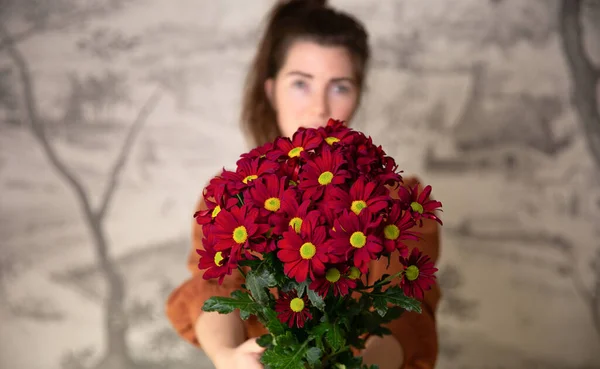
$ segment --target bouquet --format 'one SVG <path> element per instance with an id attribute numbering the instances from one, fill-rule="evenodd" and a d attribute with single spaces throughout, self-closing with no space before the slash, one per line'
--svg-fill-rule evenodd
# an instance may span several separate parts
<path id="1" fill-rule="evenodd" d="M 229 297 L 213 297 L 204 302 L 203 311 L 227 314 L 238 309 L 242 320 L 254 315 L 270 332 L 257 340 L 265 349 L 260 360 L 266 368 L 368 368 L 353 351 L 364 348 L 367 335 L 386 335 L 392 333 L 384 326 L 406 311 L 420 312 L 420 301 L 434 282 L 436 269 L 429 257 L 415 248 L 410 253 L 403 241 L 419 239 L 415 226 L 422 226 L 424 217 L 443 223 L 435 213 L 442 203 L 430 199 L 431 186 L 408 188 L 402 186 L 402 177 L 394 160 L 362 133 L 349 128 L 340 121 L 330 119 L 326 126 L 316 129 L 301 128 L 290 138 L 279 138 L 240 156 L 235 171 L 225 170 L 211 180 L 204 193 L 207 209 L 195 213 L 196 221 L 202 225 L 204 250 L 199 250 L 199 268 L 205 270 L 203 277 L 220 281 L 238 268 L 246 282 Z M 371 262 L 382 259 L 388 262 L 397 257 L 404 268 L 393 275 L 384 275 L 369 286 L 366 282 Z"/>

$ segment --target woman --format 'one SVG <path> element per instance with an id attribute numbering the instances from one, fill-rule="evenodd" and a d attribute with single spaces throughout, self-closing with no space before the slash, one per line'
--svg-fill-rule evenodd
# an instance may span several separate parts
<path id="1" fill-rule="evenodd" d="M 325 124 L 330 117 L 347 122 L 351 120 L 359 105 L 369 58 L 368 36 L 360 23 L 350 16 L 327 7 L 324 1 L 307 1 L 295 0 L 277 4 L 270 15 L 268 24 L 248 77 L 242 117 L 245 130 L 251 137 L 254 145 L 262 145 L 280 135 L 290 137 L 300 127 L 317 127 Z M 202 231 L 200 226 L 194 223 L 193 244 L 188 263 L 192 276 L 172 293 L 167 303 L 167 315 L 177 332 L 192 344 L 202 348 L 218 369 L 251 368 L 262 368 L 259 359 L 262 348 L 256 344 L 255 338 L 267 332 L 255 318 L 243 322 L 237 314 L 206 313 L 201 311 L 204 301 L 212 296 L 228 296 L 244 282 L 242 276 L 236 272 L 219 285 L 213 280 L 204 280 L 198 266 L 198 255 L 195 250 L 202 248 Z M 438 285 L 426 293 L 422 314 L 407 313 L 388 325 L 393 334 L 385 337 L 368 337 L 366 348 L 361 353 L 365 363 L 379 365 L 380 369 L 417 368 L 433 368 L 437 357 L 437 340 L 435 313 L 440 295 Z M 436 222 L 428 221 L 418 230 L 422 235 L 422 240 L 409 246 L 417 246 L 435 261 L 438 257 L 439 234 Z M 398 261 L 386 269 L 386 261 L 371 263 L 369 285 L 385 273 L 392 274 L 402 269 Z M 405 185 L 414 186 L 416 179 L 405 179 Z M 202 200 L 197 209 L 206 209 Z"/>

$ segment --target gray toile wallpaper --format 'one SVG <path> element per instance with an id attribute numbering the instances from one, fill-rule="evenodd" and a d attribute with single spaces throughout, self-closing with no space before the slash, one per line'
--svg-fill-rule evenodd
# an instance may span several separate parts
<path id="1" fill-rule="evenodd" d="M 30 369 L 211 368 L 204 355 L 175 336 L 164 315 L 165 296 L 185 278 L 192 209 L 204 183 L 223 165 L 230 166 L 246 147 L 237 125 L 242 81 L 258 38 L 259 24 L 273 0 L 1 0 L 0 9 L 0 368 Z M 339 0 L 332 3 L 362 18 L 371 33 L 375 56 L 367 96 L 355 125 L 374 137 L 406 170 L 434 186 L 435 197 L 443 202 L 445 211 L 440 279 L 445 296 L 439 310 L 440 369 L 600 368 L 600 1 L 554 0 L 469 0 L 391 1 Z"/>

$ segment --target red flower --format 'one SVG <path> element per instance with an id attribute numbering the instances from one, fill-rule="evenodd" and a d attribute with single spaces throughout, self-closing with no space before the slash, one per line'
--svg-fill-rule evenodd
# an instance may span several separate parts
<path id="1" fill-rule="evenodd" d="M 317 128 L 317 133 L 322 137 L 324 142 L 329 145 L 332 145 L 340 143 L 343 144 L 351 144 L 353 143 L 356 132 L 347 127 L 344 122 L 339 120 L 329 119 L 329 120 L 326 126 Z"/>
<path id="2" fill-rule="evenodd" d="M 275 227 L 273 231 L 275 235 L 281 235 L 292 228 L 296 233 L 300 233 L 302 224 L 308 213 L 312 201 L 305 201 L 299 204 L 297 199 L 298 195 L 296 189 L 287 189 L 284 194 L 281 206 L 281 211 L 273 217 Z"/>
<path id="3" fill-rule="evenodd" d="M 275 142 L 275 148 L 270 152 L 268 156 L 270 160 L 277 160 L 282 157 L 291 158 L 299 158 L 302 152 L 311 150 L 317 148 L 322 141 L 322 137 L 316 134 L 314 129 L 299 128 L 294 134 L 291 139 L 284 137 L 277 138 Z"/>
<path id="4" fill-rule="evenodd" d="M 401 205 L 396 201 L 392 206 L 390 210 L 389 216 L 383 228 L 384 247 L 386 252 L 390 253 L 395 250 L 399 251 L 401 257 L 408 257 L 408 247 L 401 241 L 406 240 L 413 240 L 417 241 L 418 237 L 416 233 L 409 231 L 409 229 L 413 228 L 416 224 L 409 211 L 402 211 Z"/>
<path id="5" fill-rule="evenodd" d="M 300 179 L 299 188 L 303 191 L 303 199 L 306 200 L 308 199 L 317 200 L 323 196 L 326 188 L 330 188 L 335 185 L 339 185 L 345 182 L 350 176 L 349 172 L 342 168 L 345 163 L 343 156 L 331 150 L 328 146 L 324 146 L 320 156 L 315 157 L 304 165 L 300 174 Z"/>
<path id="6" fill-rule="evenodd" d="M 278 318 L 282 323 L 287 324 L 291 328 L 295 327 L 299 328 L 303 328 L 306 321 L 313 318 L 308 308 L 308 303 L 306 295 L 301 298 L 297 297 L 297 293 L 291 292 L 293 293 L 282 293 L 275 303 L 275 310 L 277 313 Z"/>
<path id="7" fill-rule="evenodd" d="M 233 195 L 238 193 L 245 188 L 251 185 L 252 181 L 266 174 L 273 173 L 279 168 L 277 163 L 264 159 L 257 158 L 253 159 L 242 159 L 238 160 L 237 168 L 235 172 L 229 171 L 224 171 L 221 176 L 229 182 L 227 185 L 228 191 Z"/>
<path id="8" fill-rule="evenodd" d="M 279 178 L 275 175 L 267 175 L 255 181 L 254 187 L 249 189 L 249 198 L 245 200 L 248 205 L 259 209 L 259 213 L 261 217 L 270 218 L 270 216 L 280 210 L 287 180 L 283 177 Z"/>
<path id="9" fill-rule="evenodd" d="M 340 259 L 335 262 L 351 262 L 355 266 L 363 273 L 367 271 L 369 262 L 378 258 L 383 249 L 380 239 L 374 234 L 379 223 L 378 221 L 372 221 L 370 212 L 362 212 L 358 215 L 352 212 L 344 210 L 342 214 L 334 223 L 334 230 L 330 231 L 330 234 L 333 238 L 330 243 L 331 247 L 331 252 Z"/>
<path id="10" fill-rule="evenodd" d="M 235 261 L 230 256 L 228 251 L 216 251 L 214 247 L 216 240 L 212 233 L 203 239 L 203 243 L 204 249 L 196 249 L 196 251 L 200 257 L 198 267 L 200 270 L 207 269 L 203 274 L 203 279 L 207 280 L 211 279 L 218 278 L 218 283 L 221 285 L 226 275 L 230 275 L 233 269 L 237 268 Z"/>
<path id="11" fill-rule="evenodd" d="M 400 186 L 399 191 L 399 197 L 402 204 L 405 208 L 408 208 L 415 222 L 419 222 L 419 225 L 422 226 L 422 218 L 428 218 L 436 221 L 441 225 L 443 225 L 442 221 L 433 213 L 442 206 L 441 202 L 429 199 L 431 192 L 431 186 L 426 186 L 420 194 L 418 191 L 419 184 L 418 183 L 411 189 L 407 189 L 406 187 Z"/>
<path id="12" fill-rule="evenodd" d="M 199 210 L 194 213 L 194 217 L 197 223 L 204 226 L 210 224 L 214 224 L 215 219 L 219 212 L 223 209 L 230 210 L 234 206 L 238 204 L 238 199 L 234 197 L 224 201 L 226 197 L 224 196 L 214 202 L 211 198 L 205 198 L 205 202 L 207 206 L 207 209 Z"/>
<path id="13" fill-rule="evenodd" d="M 345 209 L 350 210 L 358 215 L 363 209 L 368 208 L 369 211 L 374 214 L 384 209 L 388 206 L 388 200 L 390 199 L 389 192 L 384 186 L 380 186 L 375 182 L 366 182 L 364 177 L 359 177 L 354 183 L 348 192 L 340 188 L 334 188 L 331 192 L 331 197 L 336 200 L 328 202 L 327 206 L 333 208 L 339 212 Z"/>
<path id="14" fill-rule="evenodd" d="M 242 154 L 241 157 L 243 159 L 250 159 L 265 158 L 270 151 L 274 148 L 274 146 L 273 142 L 268 142 L 262 146 L 252 149 L 250 152 Z"/>
<path id="15" fill-rule="evenodd" d="M 422 253 L 415 247 L 408 258 L 400 258 L 400 262 L 405 266 L 404 275 L 401 284 L 405 295 L 411 297 L 421 300 L 424 298 L 424 292 L 430 289 L 435 282 L 436 278 L 434 274 L 438 271 L 430 257 Z"/>
<path id="16" fill-rule="evenodd" d="M 346 266 L 332 266 L 326 270 L 325 278 L 318 278 L 311 283 L 309 288 L 313 290 L 325 299 L 330 289 L 332 290 L 334 296 L 344 296 L 348 295 L 350 289 L 356 288 L 356 280 L 349 278 L 348 273 L 349 268 Z"/>
<path id="17" fill-rule="evenodd" d="M 265 235 L 269 228 L 267 224 L 257 224 L 258 213 L 258 209 L 250 209 L 246 204 L 240 208 L 235 207 L 230 210 L 221 210 L 216 218 L 215 225 L 212 231 L 217 240 L 214 247 L 216 251 L 227 251 L 231 250 L 230 255 L 239 259 L 243 253 L 247 258 L 252 245 L 259 248 L 265 248 Z"/>
<path id="18" fill-rule="evenodd" d="M 293 230 L 289 230 L 283 233 L 283 238 L 279 241 L 278 245 L 280 249 L 276 255 L 284 264 L 284 273 L 291 278 L 295 278 L 298 283 L 304 282 L 310 275 L 311 280 L 315 280 L 317 275 L 321 275 L 325 273 L 325 264 L 328 260 L 327 254 L 328 248 L 326 241 L 326 230 L 324 226 L 317 225 L 319 213 L 313 210 L 302 223 L 300 235 Z"/>

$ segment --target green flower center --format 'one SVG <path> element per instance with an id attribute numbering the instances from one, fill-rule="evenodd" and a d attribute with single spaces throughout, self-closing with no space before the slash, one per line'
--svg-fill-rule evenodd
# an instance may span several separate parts
<path id="1" fill-rule="evenodd" d="M 357 231 L 352 234 L 350 238 L 350 245 L 356 248 L 361 248 L 365 246 L 366 244 L 366 238 L 365 234 L 359 231 Z"/>
<path id="2" fill-rule="evenodd" d="M 256 175 L 250 175 L 246 177 L 241 181 L 245 184 L 246 184 L 251 181 L 256 179 L 259 177 Z"/>
<path id="3" fill-rule="evenodd" d="M 292 227 L 296 233 L 300 233 L 301 227 L 303 222 L 301 218 L 297 217 L 295 217 L 290 220 L 289 225 L 292 226 Z"/>
<path id="4" fill-rule="evenodd" d="M 291 158 L 295 157 L 299 157 L 301 152 L 305 150 L 304 149 L 303 147 L 295 147 L 288 152 L 288 156 Z"/>
<path id="5" fill-rule="evenodd" d="M 412 210 L 419 213 L 419 214 L 423 214 L 424 209 L 422 205 L 420 203 L 416 202 L 412 202 L 411 205 L 410 204 Z"/>
<path id="6" fill-rule="evenodd" d="M 417 279 L 419 275 L 419 271 L 418 267 L 414 265 L 410 265 L 410 266 L 406 268 L 405 273 L 406 277 L 409 281 L 413 281 Z"/>
<path id="7" fill-rule="evenodd" d="M 358 279 L 361 275 L 361 274 L 360 270 L 356 267 L 351 267 L 348 276 L 348 278 L 353 280 Z"/>
<path id="8" fill-rule="evenodd" d="M 220 251 L 216 253 L 214 257 L 214 261 L 215 265 L 220 267 L 221 265 L 222 267 L 224 258 L 221 251 Z"/>
<path id="9" fill-rule="evenodd" d="M 247 231 L 244 225 L 235 228 L 233 232 L 233 238 L 236 243 L 241 244 L 245 243 L 248 237 Z"/>
<path id="10" fill-rule="evenodd" d="M 316 246 L 309 242 L 305 242 L 300 248 L 300 254 L 303 259 L 311 259 L 316 253 Z"/>
<path id="11" fill-rule="evenodd" d="M 274 197 L 266 199 L 264 205 L 265 209 L 269 210 L 270 211 L 275 212 L 279 210 L 281 205 L 280 199 L 275 197 Z"/>
<path id="12" fill-rule="evenodd" d="M 329 282 L 334 283 L 338 281 L 340 279 L 341 275 L 340 271 L 336 268 L 332 268 L 326 271 L 326 278 Z"/>
<path id="13" fill-rule="evenodd" d="M 297 313 L 301 312 L 304 308 L 305 306 L 304 300 L 300 298 L 293 298 L 290 303 L 290 307 L 292 311 Z"/>
<path id="14" fill-rule="evenodd" d="M 384 227 L 384 237 L 389 240 L 395 240 L 399 237 L 400 233 L 400 232 L 399 228 L 395 225 L 393 224 L 389 224 Z"/>
<path id="15" fill-rule="evenodd" d="M 327 185 L 331 183 L 333 179 L 333 173 L 329 171 L 328 171 L 321 173 L 318 179 L 319 184 L 323 185 Z"/>
<path id="16" fill-rule="evenodd" d="M 212 214 L 212 218 L 215 218 L 219 213 L 221 211 L 221 207 L 218 205 L 213 209 Z"/>
<path id="17" fill-rule="evenodd" d="M 361 200 L 356 200 L 352 202 L 351 206 L 351 210 L 357 215 L 359 215 L 362 210 L 363 209 L 367 207 L 367 203 L 365 201 Z"/>
<path id="18" fill-rule="evenodd" d="M 340 139 L 336 137 L 328 137 L 324 140 L 330 145 L 332 145 L 332 144 L 340 141 Z"/>

